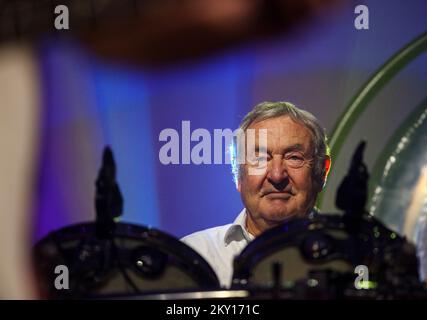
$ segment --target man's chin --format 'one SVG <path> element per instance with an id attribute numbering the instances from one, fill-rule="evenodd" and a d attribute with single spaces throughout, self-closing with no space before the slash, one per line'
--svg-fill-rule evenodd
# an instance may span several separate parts
<path id="1" fill-rule="evenodd" d="M 264 220 L 266 220 L 269 224 L 273 225 L 277 225 L 283 223 L 292 219 L 298 216 L 298 214 L 296 213 L 291 212 L 287 211 L 282 211 L 276 212 L 278 211 L 266 211 L 264 215 L 263 213 Z"/>

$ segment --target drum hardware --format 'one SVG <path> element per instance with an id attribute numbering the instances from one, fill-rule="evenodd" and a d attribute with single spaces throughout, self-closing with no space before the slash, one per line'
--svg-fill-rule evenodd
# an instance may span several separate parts
<path id="1" fill-rule="evenodd" d="M 219 290 L 219 282 L 213 270 L 202 257 L 182 242 L 158 230 L 140 226 L 116 222 L 123 209 L 123 199 L 115 179 L 115 165 L 111 150 L 105 149 L 103 163 L 97 179 L 96 207 L 97 218 L 95 223 L 84 223 L 64 228 L 50 234 L 39 242 L 35 248 L 36 267 L 42 276 L 40 287 L 46 297 L 58 298 L 195 299 L 405 299 L 426 299 L 427 292 L 419 280 L 415 247 L 404 238 L 389 229 L 363 209 L 365 205 L 368 174 L 362 160 L 365 143 L 361 143 L 356 151 L 348 174 L 339 188 L 337 204 L 344 211 L 344 215 L 330 214 L 311 214 L 305 218 L 291 220 L 260 235 L 248 245 L 234 261 L 234 272 L 231 290 Z M 55 275 L 52 271 L 55 265 L 67 265 L 70 270 L 70 290 L 56 290 L 53 286 Z M 358 275 L 354 272 L 358 266 L 366 267 L 368 272 L 362 282 L 362 289 L 357 289 L 355 285 Z"/>
<path id="2" fill-rule="evenodd" d="M 389 229 L 365 210 L 369 174 L 366 166 L 363 162 L 363 154 L 366 144 L 363 140 L 358 146 L 353 156 L 349 170 L 338 189 L 336 201 L 337 207 L 343 210 L 345 214 L 319 214 L 289 221 L 262 234 L 249 244 L 234 261 L 234 270 L 232 288 L 248 290 L 263 297 L 293 299 L 387 299 L 411 297 L 427 297 L 426 291 L 419 279 L 417 258 L 415 248 L 412 244 Z M 357 266 L 366 267 L 367 273 L 361 289 L 356 288 L 356 276 L 355 271 Z"/>
<path id="3" fill-rule="evenodd" d="M 63 228 L 51 233 L 37 243 L 34 249 L 35 269 L 40 278 L 39 287 L 41 294 L 47 298 L 94 298 L 125 295 L 137 295 L 171 291 L 186 290 L 214 289 L 219 288 L 219 282 L 214 272 L 207 262 L 196 252 L 174 237 L 155 229 L 124 223 L 115 222 L 123 213 L 123 199 L 116 178 L 116 167 L 111 149 L 107 147 L 104 151 L 102 165 L 96 181 L 96 194 L 95 199 L 96 221 L 91 223 L 83 223 Z M 53 270 L 59 265 L 65 265 L 69 270 L 69 290 L 58 290 L 54 285 L 56 275 Z"/>

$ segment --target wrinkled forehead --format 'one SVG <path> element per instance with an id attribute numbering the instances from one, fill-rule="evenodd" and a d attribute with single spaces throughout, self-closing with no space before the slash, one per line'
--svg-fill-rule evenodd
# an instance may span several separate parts
<path id="1" fill-rule="evenodd" d="M 271 118 L 253 122 L 246 130 L 245 135 L 247 140 L 254 138 L 255 142 L 255 146 L 260 147 L 266 140 L 267 149 L 272 150 L 286 149 L 291 146 L 297 146 L 304 151 L 310 151 L 314 146 L 314 136 L 310 129 L 301 123 L 297 122 L 288 116 L 281 116 L 279 117 Z M 264 135 L 267 139 L 263 139 Z"/>

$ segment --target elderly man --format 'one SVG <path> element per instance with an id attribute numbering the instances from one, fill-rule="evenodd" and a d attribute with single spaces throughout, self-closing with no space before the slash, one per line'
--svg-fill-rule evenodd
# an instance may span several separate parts
<path id="1" fill-rule="evenodd" d="M 302 110 L 287 102 L 265 102 L 258 105 L 245 116 L 239 128 L 247 136 L 250 129 L 255 133 L 254 153 L 258 160 L 257 164 L 265 163 L 263 170 L 254 171 L 255 162 L 248 158 L 234 170 L 237 188 L 240 193 L 244 208 L 232 224 L 212 228 L 194 233 L 181 239 L 201 254 L 210 264 L 217 273 L 222 286 L 230 286 L 233 272 L 232 267 L 233 258 L 240 253 L 248 243 L 263 232 L 288 220 L 297 217 L 303 217 L 314 213 L 314 207 L 317 196 L 324 184 L 330 167 L 330 159 L 325 132 L 315 117 L 307 111 Z M 266 146 L 261 146 L 261 131 L 266 132 Z M 246 154 L 250 154 L 249 149 Z"/>

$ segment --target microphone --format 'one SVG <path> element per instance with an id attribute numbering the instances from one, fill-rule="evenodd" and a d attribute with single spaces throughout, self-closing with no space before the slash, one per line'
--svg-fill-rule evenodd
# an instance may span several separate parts
<path id="1" fill-rule="evenodd" d="M 364 213 L 368 192 L 368 181 L 369 175 L 366 164 L 363 161 L 363 155 L 366 144 L 366 141 L 361 141 L 353 155 L 349 170 L 338 189 L 336 197 L 336 205 L 338 208 L 343 210 L 347 213 L 353 215 L 358 215 Z"/>
<path id="2" fill-rule="evenodd" d="M 114 159 L 113 153 L 110 147 L 106 146 L 104 149 L 103 154 L 102 165 L 99 171 L 95 185 L 96 185 L 95 203 L 96 213 L 96 223 L 97 235 L 102 238 L 105 238 L 111 236 L 115 226 L 115 219 L 121 216 L 123 212 L 123 198 L 119 187 L 116 181 L 116 165 Z"/>

